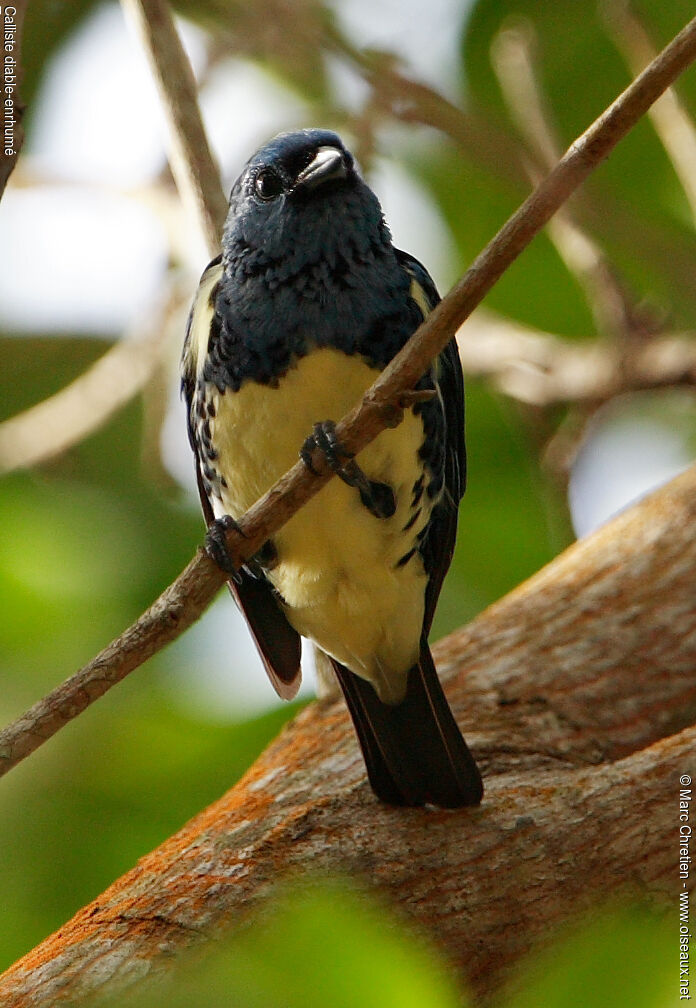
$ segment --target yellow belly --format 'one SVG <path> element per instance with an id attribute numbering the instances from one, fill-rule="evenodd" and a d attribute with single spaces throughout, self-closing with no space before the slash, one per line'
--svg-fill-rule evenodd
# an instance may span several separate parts
<path id="1" fill-rule="evenodd" d="M 285 612 L 294 628 L 355 672 L 372 682 L 383 700 L 397 702 L 403 695 L 407 670 L 417 661 L 423 617 L 426 576 L 418 553 L 400 567 L 397 561 L 409 551 L 428 517 L 426 506 L 408 532 L 413 485 L 420 474 L 418 452 L 423 440 L 423 422 L 409 410 L 400 427 L 382 432 L 357 458 L 368 478 L 390 484 L 398 507 L 391 519 L 377 519 L 361 503 L 358 492 L 335 477 L 273 537 L 279 563 L 267 574 L 285 601 Z M 341 418 L 372 383 L 378 373 L 361 360 L 324 347 L 301 359 L 274 388 L 248 382 L 237 392 L 216 393 L 216 414 L 211 423 L 212 440 L 218 453 L 217 468 L 226 478 L 221 501 L 213 501 L 217 518 L 226 513 L 238 518 L 297 460 L 299 450 L 316 421 Z"/>

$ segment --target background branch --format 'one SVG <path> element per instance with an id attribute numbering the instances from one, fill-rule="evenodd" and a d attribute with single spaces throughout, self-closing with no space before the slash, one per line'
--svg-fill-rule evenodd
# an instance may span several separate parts
<path id="1" fill-rule="evenodd" d="M 582 343 L 566 341 L 478 311 L 458 333 L 460 356 L 465 373 L 471 376 L 491 379 L 501 392 L 525 404 L 541 407 L 574 404 L 598 405 L 614 396 L 629 392 L 696 384 L 696 342 L 692 334 L 674 334 L 656 337 L 645 343 L 631 346 L 629 351 L 603 343 Z"/>
<path id="2" fill-rule="evenodd" d="M 190 63 L 183 49 L 167 0 L 122 0 L 122 6 L 134 25 L 150 62 L 168 122 L 170 143 L 169 163 L 182 201 L 202 228 L 209 254 L 213 257 L 219 253 L 220 238 L 227 211 L 227 200 L 221 186 L 219 171 L 212 157 L 198 107 L 196 84 Z"/>
<path id="3" fill-rule="evenodd" d="M 534 55 L 537 40 L 531 22 L 525 22 L 513 27 L 504 28 L 495 38 L 491 55 L 496 74 L 511 115 L 527 146 L 526 169 L 532 184 L 538 184 L 540 176 L 552 169 L 560 155 L 560 149 L 551 120 L 550 112 L 535 72 Z M 594 316 L 600 335 L 622 339 L 630 335 L 629 326 L 636 314 L 634 306 L 629 303 L 625 292 L 617 281 L 599 245 L 580 225 L 568 203 L 548 224 L 548 233 L 560 256 L 585 292 L 588 305 Z"/>
<path id="4" fill-rule="evenodd" d="M 165 305 L 148 320 L 145 327 L 140 325 L 117 342 L 81 375 L 54 395 L 0 424 L 0 474 L 38 465 L 56 456 L 95 432 L 146 385 L 166 353 L 172 315 L 179 319 L 180 296 L 174 290 L 165 300 Z"/>
<path id="5" fill-rule="evenodd" d="M 696 704 L 696 613 L 692 601 L 696 564 L 696 466 L 565 553 L 465 628 L 435 649 L 453 709 L 486 773 L 487 792 L 481 809 L 458 812 L 392 809 L 377 803 L 368 787 L 344 705 L 315 703 L 301 713 L 230 792 L 188 824 L 0 978 L 0 999 L 6 1008 L 55 1006 L 84 1001 L 92 993 L 118 990 L 173 969 L 174 953 L 214 935 L 219 944 L 223 925 L 239 926 L 251 908 L 267 896 L 274 880 L 311 863 L 313 871 L 364 878 L 434 936 L 479 995 L 488 995 L 501 984 L 518 958 L 549 937 L 572 908 L 577 912 L 615 893 L 651 895 L 658 904 L 674 896 L 674 811 L 681 772 L 693 771 Z"/>
<path id="6" fill-rule="evenodd" d="M 674 168 L 689 204 L 693 218 L 696 223 L 696 130 L 677 93 L 670 87 L 651 109 L 649 115 L 655 130 Z M 636 75 L 655 56 L 655 49 L 645 28 L 626 0 L 608 0 L 603 8 L 609 33 L 631 72 Z"/>
<path id="7" fill-rule="evenodd" d="M 87 437 L 104 424 L 148 383 L 166 348 L 167 320 L 175 302 L 171 297 L 164 312 L 148 324 L 146 333 L 135 332 L 117 343 L 81 376 L 53 396 L 0 424 L 0 473 L 41 464 Z M 219 172 L 212 157 L 198 106 L 196 83 L 166 0 L 123 0 L 122 6 L 133 24 L 152 68 L 168 123 L 170 140 L 170 163 L 181 201 L 199 225 L 211 257 L 217 256 L 228 203 L 221 186 Z M 17 4 L 20 31 L 25 4 Z"/>
<path id="8" fill-rule="evenodd" d="M 571 147 L 558 164 L 480 254 L 465 275 L 436 308 L 349 415 L 337 425 L 337 435 L 348 450 L 357 454 L 386 426 L 394 424 L 401 395 L 412 388 L 456 330 L 551 216 L 639 119 L 654 100 L 696 56 L 696 17 L 677 35 L 667 47 Z M 139 620 L 80 671 L 0 734 L 0 773 L 6 772 L 121 679 L 172 640 L 199 617 L 225 579 L 202 551 Z M 318 452 L 314 466 L 321 475 L 315 477 L 300 461 L 239 521 L 239 532 L 228 533 L 228 550 L 237 567 L 254 555 L 303 503 L 320 490 L 332 475 Z"/>

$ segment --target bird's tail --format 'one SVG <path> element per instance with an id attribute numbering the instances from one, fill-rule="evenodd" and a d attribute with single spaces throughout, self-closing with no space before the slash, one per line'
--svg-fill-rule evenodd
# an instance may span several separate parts
<path id="1" fill-rule="evenodd" d="M 448 808 L 479 805 L 482 797 L 483 787 L 479 770 L 458 728 L 443 692 L 428 645 L 423 642 L 419 662 L 409 672 L 405 699 L 395 706 L 383 703 L 370 683 L 354 674 L 336 660 L 331 660 L 352 717 L 364 757 L 371 786 L 379 798 L 390 804 L 402 806 L 421 806 L 427 804 Z"/>

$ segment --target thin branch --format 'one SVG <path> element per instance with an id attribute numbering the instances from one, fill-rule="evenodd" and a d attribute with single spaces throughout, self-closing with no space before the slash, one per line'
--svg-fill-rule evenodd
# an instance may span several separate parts
<path id="1" fill-rule="evenodd" d="M 167 0 L 122 0 L 122 6 L 134 24 L 151 64 L 168 121 L 170 138 L 170 165 L 183 202 L 201 224 L 211 258 L 218 254 L 221 234 L 227 211 L 227 201 L 221 186 L 219 172 L 212 157 L 198 107 L 196 85 L 191 66 L 181 44 Z"/>
<path id="2" fill-rule="evenodd" d="M 693 218 L 696 223 L 696 128 L 675 91 L 670 87 L 650 110 L 649 115 L 655 130 L 671 162 L 681 184 L 690 207 Z M 606 0 L 603 8 L 609 33 L 631 72 L 636 75 L 654 58 L 655 49 L 646 30 L 626 0 Z"/>
<path id="3" fill-rule="evenodd" d="M 491 45 L 491 62 L 501 88 L 502 95 L 516 125 L 539 165 L 549 171 L 559 157 L 559 144 L 550 120 L 550 115 L 541 91 L 535 70 L 533 53 L 538 41 L 533 24 L 525 19 L 503 27 L 494 38 Z"/>
<path id="4" fill-rule="evenodd" d="M 0 475 L 21 468 L 28 468 L 47 461 L 94 433 L 146 385 L 165 353 L 173 300 L 170 296 L 169 303 L 148 323 L 145 332 L 140 325 L 133 332 L 117 342 L 81 375 L 54 395 L 0 424 Z"/>
<path id="5" fill-rule="evenodd" d="M 386 427 L 397 422 L 401 397 L 410 389 L 507 268 L 570 195 L 644 114 L 650 105 L 696 57 L 696 21 L 695 17 L 648 67 L 572 146 L 557 166 L 495 236 L 452 291 L 443 300 L 352 411 L 337 426 L 337 436 L 350 452 L 358 453 Z M 201 552 L 147 613 L 85 668 L 60 688 L 62 700 L 44 701 L 0 735 L 0 765 L 4 773 L 122 677 L 169 642 L 199 617 L 225 578 Z M 239 532 L 228 533 L 227 546 L 236 567 L 254 555 L 310 497 L 317 493 L 332 476 L 320 454 L 316 452 L 315 467 L 322 474 L 316 477 L 300 462 L 239 520 Z"/>

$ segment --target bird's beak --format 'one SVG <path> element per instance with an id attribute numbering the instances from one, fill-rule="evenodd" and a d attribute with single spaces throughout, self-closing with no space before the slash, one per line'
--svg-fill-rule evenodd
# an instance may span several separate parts
<path id="1" fill-rule="evenodd" d="M 347 178 L 347 167 L 343 152 L 336 147 L 325 146 L 318 149 L 313 159 L 297 178 L 294 188 L 300 188 L 313 189 L 325 182 L 336 179 Z"/>

